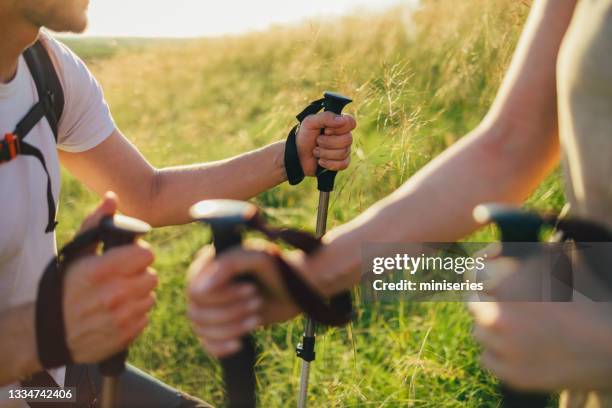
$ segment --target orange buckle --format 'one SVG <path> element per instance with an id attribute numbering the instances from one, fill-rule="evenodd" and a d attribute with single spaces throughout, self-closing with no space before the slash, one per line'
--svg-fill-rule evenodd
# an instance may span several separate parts
<path id="1" fill-rule="evenodd" d="M 3 152 L 2 156 L 9 156 L 6 157 L 9 161 L 13 159 L 20 153 L 19 138 L 12 133 L 6 133 L 2 144 L 2 148 L 5 148 L 9 151 Z"/>

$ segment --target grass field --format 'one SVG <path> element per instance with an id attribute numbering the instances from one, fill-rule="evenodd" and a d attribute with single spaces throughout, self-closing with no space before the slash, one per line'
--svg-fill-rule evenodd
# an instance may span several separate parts
<path id="1" fill-rule="evenodd" d="M 531 2 L 505 0 L 431 1 L 412 17 L 401 9 L 374 16 L 358 16 L 230 38 L 186 41 L 67 40 L 68 44 L 86 59 L 103 87 L 117 124 L 156 167 L 221 159 L 285 137 L 299 109 L 329 88 L 352 96 L 356 102 L 347 108 L 358 120 L 352 168 L 339 176 L 330 214 L 331 226 L 348 221 L 399 186 L 428 161 L 471 129 L 483 117 L 504 74 Z M 478 367 L 479 350 L 470 337 L 471 320 L 462 303 L 409 303 L 404 304 L 358 305 L 358 316 L 350 329 L 332 329 L 319 336 L 316 360 L 311 379 L 311 407 L 497 407 L 496 381 Z M 168 383 L 219 405 L 223 399 L 219 367 L 201 351 L 185 317 L 184 285 L 186 268 L 197 249 L 209 241 L 209 234 L 199 226 L 162 228 L 148 237 L 157 252 L 156 268 L 160 276 L 157 305 L 148 329 L 131 350 L 130 361 Z M 302 330 L 301 319 L 258 332 L 257 339 L 262 353 L 257 364 L 260 407 L 295 407 L 300 363 L 293 352 Z M 284 184 L 255 198 L 276 223 L 313 230 L 316 205 L 316 185 L 311 181 L 294 188 Z M 66 242 L 97 199 L 66 174 L 64 178 L 60 219 L 59 242 Z M 528 201 L 528 206 L 544 209 L 559 209 L 564 202 L 558 171 L 546 180 Z M 493 230 L 487 229 L 476 234 L 475 239 L 494 240 Z"/>

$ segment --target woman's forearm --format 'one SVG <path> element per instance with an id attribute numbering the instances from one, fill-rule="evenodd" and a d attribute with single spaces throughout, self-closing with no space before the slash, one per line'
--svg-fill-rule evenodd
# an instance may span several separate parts
<path id="1" fill-rule="evenodd" d="M 472 218 L 473 208 L 480 203 L 498 201 L 519 204 L 554 166 L 558 157 L 558 145 L 553 137 L 549 136 L 549 143 L 540 145 L 540 149 L 529 149 L 516 143 L 514 152 L 502 140 L 516 136 L 511 129 L 492 128 L 488 129 L 478 129 L 446 151 L 425 167 L 395 192 L 369 209 L 352 221 L 331 231 L 324 239 L 327 244 L 319 254 L 310 260 L 308 268 L 321 272 L 313 274 L 320 281 L 312 283 L 331 294 L 358 283 L 362 244 L 369 242 L 444 242 L 455 241 L 475 230 L 478 226 Z"/>
<path id="2" fill-rule="evenodd" d="M 304 266 L 312 272 L 304 276 L 324 292 L 334 293 L 347 288 L 359 281 L 359 267 L 362 242 L 441 242 L 457 240 L 478 228 L 471 216 L 474 206 L 484 202 L 497 201 L 518 203 L 526 197 L 558 161 L 559 145 L 557 128 L 556 63 L 559 48 L 572 16 L 576 0 L 542 0 L 535 3 L 521 37 L 510 66 L 490 111 L 479 127 L 441 154 L 417 173 L 399 189 L 351 222 L 330 232 L 324 239 L 329 244 Z"/>

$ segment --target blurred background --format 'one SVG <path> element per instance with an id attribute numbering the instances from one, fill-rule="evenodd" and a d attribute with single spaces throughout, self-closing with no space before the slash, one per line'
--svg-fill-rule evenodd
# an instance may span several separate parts
<path id="1" fill-rule="evenodd" d="M 400 186 L 421 167 L 472 129 L 484 116 L 507 68 L 531 2 L 508 0 L 425 0 L 421 2 L 367 0 L 251 1 L 226 0 L 221 2 L 177 0 L 92 0 L 90 28 L 86 37 L 60 37 L 87 62 L 102 86 L 118 126 L 156 167 L 218 160 L 285 138 L 299 111 L 326 90 L 335 90 L 355 99 L 347 110 L 358 120 L 351 168 L 338 176 L 330 210 L 329 227 L 345 223 Z M 478 367 L 479 350 L 471 338 L 471 321 L 463 303 L 420 303 L 362 304 L 356 292 L 358 316 L 351 327 L 320 332 L 311 380 L 311 407 L 496 407 L 499 401 L 495 379 Z M 207 229 L 196 225 L 159 229 L 147 237 L 157 252 L 156 268 L 160 277 L 158 301 L 148 329 L 131 350 L 129 361 L 173 385 L 218 405 L 224 397 L 218 364 L 201 351 L 185 317 L 185 272 L 195 252 L 210 239 Z M 261 353 L 257 366 L 260 407 L 294 407 L 298 390 L 300 361 L 293 352 L 304 326 L 301 318 L 257 333 Z M 274 224 L 314 230 L 317 199 L 316 184 L 311 179 L 297 187 L 282 185 L 255 198 Z M 66 242 L 98 199 L 65 173 L 61 199 L 59 241 Z M 544 210 L 558 210 L 565 203 L 558 170 L 533 193 L 526 206 Z M 468 238 L 477 242 L 497 239 L 493 230 L 486 228 Z"/>
<path id="2" fill-rule="evenodd" d="M 381 10 L 393 5 L 404 4 L 417 4 L 419 0 L 312 0 L 300 2 L 281 0 L 263 0 L 257 1 L 229 0 L 218 2 L 195 0 L 175 0 L 170 2 L 166 0 L 92 0 L 90 6 L 91 23 L 87 34 L 94 36 L 180 37 L 217 36 L 227 34 L 240 34 L 251 31 L 265 29 L 274 24 L 288 24 L 315 18 L 339 16 L 356 10 L 369 11 Z"/>

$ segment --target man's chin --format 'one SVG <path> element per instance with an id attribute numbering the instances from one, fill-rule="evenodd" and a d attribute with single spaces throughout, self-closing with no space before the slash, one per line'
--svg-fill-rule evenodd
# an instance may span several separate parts
<path id="1" fill-rule="evenodd" d="M 50 30 L 61 33 L 68 33 L 81 34 L 87 29 L 88 23 L 87 17 L 79 21 L 72 21 L 68 23 L 64 22 L 65 23 L 51 24 L 44 26 Z"/>

